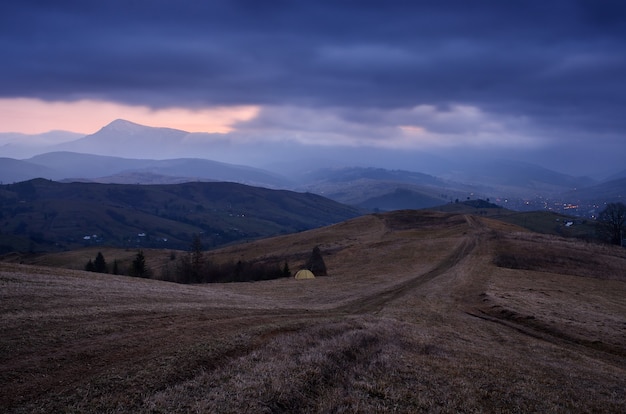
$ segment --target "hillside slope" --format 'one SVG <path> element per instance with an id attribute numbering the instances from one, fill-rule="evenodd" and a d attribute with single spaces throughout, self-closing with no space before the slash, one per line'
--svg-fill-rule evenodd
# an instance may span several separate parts
<path id="1" fill-rule="evenodd" d="M 205 248 L 234 242 L 305 230 L 338 222 L 359 215 L 358 210 L 312 194 L 273 190 L 223 182 L 207 183 L 197 182 L 172 185 L 125 185 L 82 183 L 60 183 L 44 180 L 34 180 L 0 187 L 0 251 L 27 251 L 56 250 L 96 244 L 123 247 L 187 248 L 194 234 L 200 234 Z"/>
<path id="2" fill-rule="evenodd" d="M 330 275 L 306 281 L 287 279 L 253 283 L 187 285 L 22 265 L 0 264 L 1 295 L 0 366 L 1 405 L 7 412 L 58 411 L 211 412 L 618 412 L 626 411 L 626 272 L 626 252 L 620 248 L 595 245 L 532 233 L 498 221 L 466 215 L 426 212 L 403 211 L 361 217 L 324 228 L 229 247 L 211 253 L 210 260 L 280 256 L 295 265 L 315 244 L 320 246 Z"/>

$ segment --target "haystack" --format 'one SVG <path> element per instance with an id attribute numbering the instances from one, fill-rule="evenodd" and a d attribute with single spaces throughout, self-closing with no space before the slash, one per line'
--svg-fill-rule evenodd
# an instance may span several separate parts
<path id="1" fill-rule="evenodd" d="M 298 280 L 305 279 L 313 279 L 316 277 L 315 276 L 311 271 L 306 269 L 301 269 L 303 270 L 299 270 L 295 275 L 294 278 Z"/>

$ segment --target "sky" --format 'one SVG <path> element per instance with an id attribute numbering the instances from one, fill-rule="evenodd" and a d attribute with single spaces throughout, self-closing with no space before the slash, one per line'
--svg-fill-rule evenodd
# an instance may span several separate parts
<path id="1" fill-rule="evenodd" d="M 145 125 L 221 134 L 222 139 L 301 143 L 310 146 L 418 151 L 469 157 L 487 154 L 552 164 L 569 173 L 626 168 L 626 2 L 621 0 L 454 0 L 450 1 L 250 0 L 115 0 L 101 1 L 79 0 L 37 1 L 24 0 L 0 4 L 0 132 L 35 134 L 56 129 L 91 134 L 118 117 Z"/>

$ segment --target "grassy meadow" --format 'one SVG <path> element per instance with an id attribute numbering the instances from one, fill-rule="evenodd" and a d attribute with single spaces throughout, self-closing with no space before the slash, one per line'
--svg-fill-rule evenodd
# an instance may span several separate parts
<path id="1" fill-rule="evenodd" d="M 290 278 L 259 282 L 189 285 L 80 271 L 76 264 L 95 256 L 95 250 L 42 256 L 30 264 L 0 263 L 0 411 L 14 413 L 86 412 L 170 413 L 175 412 L 273 413 L 282 412 L 324 413 L 333 412 L 626 412 L 626 249 L 530 232 L 512 224 L 483 217 L 450 213 L 400 211 L 361 217 L 324 228 L 242 244 L 206 253 L 214 261 L 250 260 L 279 257 L 289 261 L 292 270 L 305 261 L 313 246 L 320 246 L 330 276 L 301 281 Z M 156 269 L 168 260 L 169 251 L 148 251 L 147 262 Z M 124 250 L 102 252 L 110 260 Z"/>

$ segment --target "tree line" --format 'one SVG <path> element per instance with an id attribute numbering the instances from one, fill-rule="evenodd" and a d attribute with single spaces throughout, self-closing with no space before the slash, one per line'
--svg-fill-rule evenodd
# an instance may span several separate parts
<path id="1" fill-rule="evenodd" d="M 236 262 L 214 263 L 205 257 L 201 240 L 198 235 L 194 235 L 192 240 L 191 247 L 187 254 L 175 260 L 172 266 L 166 265 L 162 272 L 161 279 L 181 283 L 213 283 L 254 281 L 274 279 L 284 277 L 291 277 L 291 272 L 287 262 L 281 263 L 274 261 L 260 261 L 252 262 L 241 260 Z"/>
<path id="2" fill-rule="evenodd" d="M 128 268 L 124 272 L 120 269 L 118 261 L 114 259 L 111 270 L 102 253 L 98 252 L 94 260 L 89 259 L 84 268 L 87 271 L 99 273 L 110 273 L 116 275 L 128 275 L 138 277 L 144 277 L 148 278 L 152 276 L 152 272 L 147 266 L 145 262 L 145 257 L 143 251 L 139 250 Z"/>
<path id="3" fill-rule="evenodd" d="M 135 277 L 154 278 L 162 280 L 186 284 L 195 283 L 215 283 L 234 282 L 257 281 L 291 277 L 292 273 L 287 262 L 278 260 L 252 261 L 239 260 L 235 262 L 217 263 L 208 260 L 203 253 L 203 248 L 199 235 L 194 235 L 190 250 L 179 258 L 173 251 L 170 257 L 170 261 L 163 266 L 160 275 L 154 275 L 152 271 L 147 265 L 143 251 L 139 250 L 125 272 L 121 272 L 117 259 L 113 263 L 112 274 L 124 274 Z M 320 249 L 317 245 L 313 250 L 304 267 L 312 272 L 317 276 L 324 276 L 328 274 Z M 94 260 L 89 260 L 85 266 L 85 270 L 102 273 L 109 273 L 109 267 L 102 253 L 99 252 Z"/>

